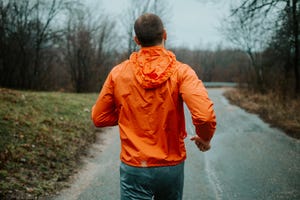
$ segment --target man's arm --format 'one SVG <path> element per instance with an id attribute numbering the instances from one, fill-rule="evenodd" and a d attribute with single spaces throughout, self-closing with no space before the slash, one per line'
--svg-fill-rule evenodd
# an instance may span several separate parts
<path id="1" fill-rule="evenodd" d="M 105 82 L 96 102 L 92 109 L 92 119 L 94 123 L 94 125 L 98 127 L 113 126 L 118 124 L 118 113 L 115 104 L 113 94 L 113 86 L 111 74 L 109 74 Z"/>
<path id="2" fill-rule="evenodd" d="M 182 65 L 182 73 L 180 83 L 180 92 L 182 97 L 184 101 L 187 105 L 191 113 L 192 117 L 193 124 L 194 124 L 197 136 L 192 138 L 195 142 L 199 149 L 208 150 L 210 147 L 209 143 L 214 134 L 216 127 L 216 118 L 215 113 L 213 107 L 213 102 L 209 99 L 207 91 L 204 86 L 201 80 L 200 81 L 195 72 L 187 65 Z M 198 146 L 197 144 L 202 144 Z"/>

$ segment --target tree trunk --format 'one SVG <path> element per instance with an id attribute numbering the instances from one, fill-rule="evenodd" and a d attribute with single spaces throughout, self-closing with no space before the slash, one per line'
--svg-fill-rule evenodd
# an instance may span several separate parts
<path id="1" fill-rule="evenodd" d="M 295 77 L 295 95 L 298 96 L 300 95 L 300 83 L 299 64 L 299 26 L 297 8 L 297 1 L 299 0 L 293 0 L 292 3 L 292 7 L 293 25 L 293 38 L 294 38 L 293 42 L 294 50 L 295 50 L 293 60 L 294 69 Z"/>

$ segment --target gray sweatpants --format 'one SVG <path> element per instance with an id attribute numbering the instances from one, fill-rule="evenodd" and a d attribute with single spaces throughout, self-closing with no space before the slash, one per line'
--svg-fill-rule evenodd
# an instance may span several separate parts
<path id="1" fill-rule="evenodd" d="M 157 167 L 151 167 L 143 168 L 130 166 L 123 163 L 121 163 L 120 168 L 120 186 L 121 200 L 178 200 L 182 199 L 183 186 L 184 178 L 184 161 L 180 164 L 175 166 Z"/>

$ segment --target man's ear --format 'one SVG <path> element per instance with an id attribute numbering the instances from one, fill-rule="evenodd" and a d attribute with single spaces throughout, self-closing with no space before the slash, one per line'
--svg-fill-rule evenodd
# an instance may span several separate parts
<path id="1" fill-rule="evenodd" d="M 164 28 L 163 35 L 163 39 L 166 40 L 167 40 L 167 33 L 165 29 Z"/>
<path id="2" fill-rule="evenodd" d="M 135 36 L 134 35 L 134 40 L 137 45 L 141 45 L 141 44 L 137 37 Z"/>

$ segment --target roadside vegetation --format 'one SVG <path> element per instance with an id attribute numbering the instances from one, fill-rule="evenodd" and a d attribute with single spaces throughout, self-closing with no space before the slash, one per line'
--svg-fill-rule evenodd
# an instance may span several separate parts
<path id="1" fill-rule="evenodd" d="M 274 93 L 261 94 L 250 90 L 240 89 L 232 89 L 225 92 L 224 94 L 230 101 L 232 103 L 239 106 L 252 113 L 258 114 L 262 119 L 269 123 L 273 126 L 281 129 L 288 135 L 295 138 L 300 139 L 300 112 L 299 114 L 300 107 L 300 103 L 299 99 L 283 98 L 278 95 Z"/>
<path id="2" fill-rule="evenodd" d="M 97 96 L 94 94 L 78 94 L 51 92 L 29 92 L 12 90 L 0 88 L 0 199 L 33 199 L 39 196 L 51 193 L 66 186 L 69 176 L 74 173 L 80 164 L 79 159 L 81 155 L 84 155 L 89 144 L 95 141 L 95 132 L 90 117 L 90 110 Z"/>

